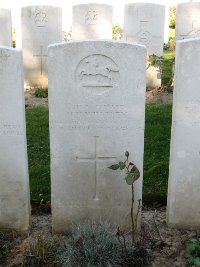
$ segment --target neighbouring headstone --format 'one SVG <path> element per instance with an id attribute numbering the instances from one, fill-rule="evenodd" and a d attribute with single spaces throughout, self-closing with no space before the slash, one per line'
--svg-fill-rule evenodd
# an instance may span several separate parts
<path id="1" fill-rule="evenodd" d="M 157 4 L 149 3 L 134 3 L 125 5 L 124 16 L 124 39 L 131 42 L 142 44 L 146 46 L 148 55 L 155 55 L 159 57 L 163 56 L 164 29 L 165 19 L 165 6 Z M 153 88 L 161 86 L 161 77 L 160 72 L 158 67 L 153 66 L 150 68 L 148 68 L 146 73 L 147 77 L 147 87 Z"/>
<path id="2" fill-rule="evenodd" d="M 93 3 L 89 4 L 85 4 L 77 5 L 72 7 L 72 40 L 91 39 L 112 39 L 112 28 L 113 10 L 112 6 L 104 4 L 96 4 Z"/>
<path id="3" fill-rule="evenodd" d="M 82 41 L 50 46 L 48 51 L 49 89 L 50 131 L 51 156 L 52 202 L 53 230 L 57 232 L 65 231 L 71 223 L 91 219 L 99 219 L 106 220 L 123 227 L 131 224 L 130 210 L 131 204 L 131 187 L 127 185 L 120 171 L 114 172 L 107 167 L 125 158 L 124 154 L 127 149 L 130 154 L 130 158 L 139 168 L 141 176 L 135 183 L 135 194 L 134 217 L 136 216 L 139 201 L 142 197 L 143 158 L 145 93 L 146 87 L 145 80 L 146 50 L 143 46 L 117 41 L 94 41 Z"/>
<path id="4" fill-rule="evenodd" d="M 48 6 L 29 6 L 27 7 L 23 7 L 21 16 L 22 22 L 22 37 L 23 59 L 24 64 L 25 86 L 36 87 L 48 87 L 47 61 L 47 46 L 51 44 L 61 42 L 62 38 L 62 9 L 58 7 Z"/>
<path id="5" fill-rule="evenodd" d="M 21 51 L 10 48 L 0 47 L 0 228 L 9 228 L 17 230 L 21 232 L 27 232 L 29 228 L 30 211 L 29 196 L 28 162 L 27 159 L 26 133 L 25 126 L 25 108 L 23 92 L 23 74 L 22 55 Z"/>
<path id="6" fill-rule="evenodd" d="M 0 45 L 3 46 L 7 46 L 11 47 L 12 45 L 12 29 L 11 14 L 11 10 L 2 8 L 0 8 Z"/>
<path id="7" fill-rule="evenodd" d="M 200 185 L 200 120 L 200 93 L 199 89 L 200 83 L 200 77 L 199 73 L 200 65 L 200 38 L 196 39 L 177 41 L 176 52 L 175 79 L 175 85 L 173 97 L 173 110 L 172 127 L 171 140 L 170 163 L 169 174 L 168 197 L 167 218 L 168 224 L 175 227 L 198 228 L 200 227 L 200 195 L 199 191 Z"/>
<path id="8" fill-rule="evenodd" d="M 182 3 L 177 5 L 176 14 L 176 26 L 175 30 L 176 40 L 180 40 L 192 38 L 200 37 L 200 3 L 198 2 L 192 2 L 188 3 Z"/>

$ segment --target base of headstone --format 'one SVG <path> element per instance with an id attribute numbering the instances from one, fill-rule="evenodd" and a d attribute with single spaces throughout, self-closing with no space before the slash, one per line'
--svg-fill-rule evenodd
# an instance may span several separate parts
<path id="1" fill-rule="evenodd" d="M 159 69 L 159 68 L 152 66 L 153 67 L 149 67 L 146 71 L 146 82 L 147 90 L 153 89 L 157 89 L 161 87 L 161 75 Z"/>

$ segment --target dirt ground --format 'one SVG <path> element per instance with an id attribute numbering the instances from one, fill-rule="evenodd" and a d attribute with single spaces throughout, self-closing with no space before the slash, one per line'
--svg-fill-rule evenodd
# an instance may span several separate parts
<path id="1" fill-rule="evenodd" d="M 146 103 L 149 104 L 156 104 L 154 103 L 161 104 L 168 104 L 172 103 L 173 97 L 173 92 L 172 94 L 173 89 L 170 87 L 166 87 L 161 89 L 148 90 L 146 93 Z M 43 98 L 37 97 L 36 98 L 34 94 L 35 90 L 31 88 L 29 89 L 25 89 L 25 101 L 26 107 L 41 106 L 47 106 L 48 104 L 48 98 Z"/>
<path id="2" fill-rule="evenodd" d="M 153 260 L 150 266 L 153 267 L 185 267 L 190 266 L 187 262 L 187 256 L 186 249 L 187 243 L 190 239 L 195 238 L 199 236 L 199 232 L 190 230 L 178 230 L 167 227 L 166 220 L 166 213 L 165 208 L 160 208 L 156 210 L 151 209 L 143 210 L 142 215 L 142 237 L 145 241 L 145 246 L 153 257 Z M 36 236 L 42 232 L 45 235 L 51 235 L 51 214 L 41 214 L 39 215 L 32 215 L 32 226 L 30 234 L 28 238 L 21 237 L 16 240 L 11 252 L 11 254 L 6 264 L 0 266 L 5 267 L 19 267 L 23 261 L 23 256 L 24 246 L 29 242 L 29 238 Z"/>

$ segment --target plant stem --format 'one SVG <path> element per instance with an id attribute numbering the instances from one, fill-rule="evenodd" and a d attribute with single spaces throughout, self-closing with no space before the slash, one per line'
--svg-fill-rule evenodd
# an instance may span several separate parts
<path id="1" fill-rule="evenodd" d="M 131 208 L 131 215 L 132 229 L 132 246 L 134 243 L 134 236 L 135 232 L 134 234 L 135 230 L 134 223 L 133 213 L 134 199 L 134 187 L 132 183 L 132 193 Z"/>

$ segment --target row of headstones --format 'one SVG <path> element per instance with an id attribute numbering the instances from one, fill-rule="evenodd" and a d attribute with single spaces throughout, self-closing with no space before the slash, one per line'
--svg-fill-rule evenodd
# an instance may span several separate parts
<path id="1" fill-rule="evenodd" d="M 32 6 L 22 8 L 22 41 L 25 81 L 25 86 L 36 87 L 48 87 L 47 64 L 47 46 L 50 44 L 61 42 L 62 38 L 62 8 L 46 6 Z M 125 4 L 124 27 L 124 39 L 131 42 L 136 42 L 145 45 L 149 55 L 155 54 L 162 57 L 163 49 L 164 22 L 165 18 L 165 7 L 157 4 L 143 3 Z M 83 5 L 78 5 L 73 7 L 72 36 L 72 40 L 81 39 L 112 39 L 112 7 L 108 5 L 94 4 L 87 4 Z M 199 36 L 200 28 L 200 3 L 185 3 L 177 6 L 176 40 Z M 12 35 L 11 30 L 11 15 L 9 10 L 4 9 L 0 9 L 0 25 L 3 25 L 0 30 L 0 45 L 6 45 L 11 46 Z M 147 87 L 159 87 L 161 84 L 161 79 L 158 68 L 153 67 L 147 69 Z"/>
<path id="2" fill-rule="evenodd" d="M 47 46 L 54 43 L 58 43 L 62 41 L 62 9 L 57 7 L 47 6 L 32 6 L 22 8 L 21 16 L 22 34 L 22 43 L 25 79 L 25 87 L 48 87 L 47 61 Z M 157 4 L 144 3 L 140 4 L 137 3 L 125 5 L 124 35 L 124 39 L 131 42 L 136 42 L 140 44 L 146 45 L 149 54 L 154 54 L 162 57 L 163 49 L 165 11 L 165 7 Z M 113 9 L 111 5 L 97 4 L 85 4 L 81 5 L 73 6 L 72 13 L 72 40 L 97 39 L 112 39 L 112 25 Z M 160 86 L 161 79 L 158 75 L 158 70 L 148 69 L 147 74 L 149 77 L 149 87 Z M 10 33 L 11 29 L 6 32 Z M 9 16 L 9 23 L 10 21 L 10 14 Z"/>
<path id="3" fill-rule="evenodd" d="M 48 51 L 49 91 L 49 111 L 51 162 L 51 196 L 53 224 L 53 230 L 57 232 L 64 232 L 72 222 L 79 222 L 90 219 L 105 219 L 115 225 L 122 227 L 130 226 L 131 189 L 122 178 L 121 172 L 113 172 L 107 167 L 124 159 L 124 152 L 129 151 L 131 160 L 138 168 L 140 172 L 140 177 L 134 184 L 135 195 L 134 216 L 137 217 L 138 206 L 142 197 L 145 104 L 145 89 L 146 48 L 142 46 L 126 42 L 106 41 L 80 41 L 50 45 Z M 200 93 L 199 89 L 200 81 L 199 69 L 200 65 L 200 39 L 177 42 L 177 52 L 171 142 L 169 183 L 167 216 L 169 225 L 180 227 L 200 227 L 200 196 L 199 191 L 200 161 Z M 30 208 L 25 119 L 23 91 L 22 56 L 21 52 L 11 48 L 0 47 L 0 221 L 0 228 L 13 228 L 23 232 L 28 230 L 30 225 Z M 138 218 L 140 226 L 140 213 Z"/>

